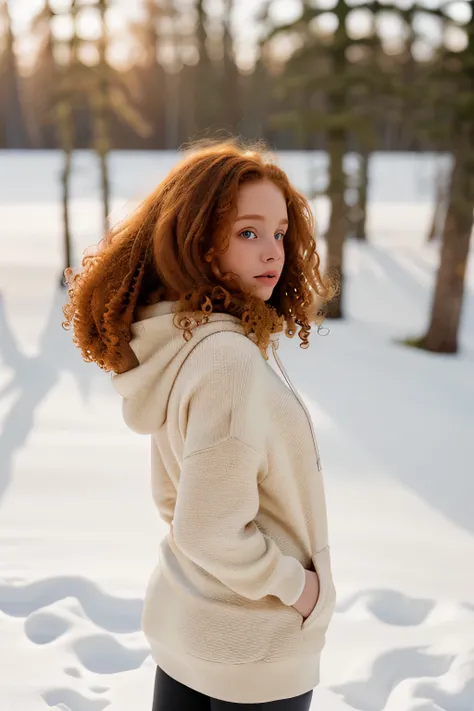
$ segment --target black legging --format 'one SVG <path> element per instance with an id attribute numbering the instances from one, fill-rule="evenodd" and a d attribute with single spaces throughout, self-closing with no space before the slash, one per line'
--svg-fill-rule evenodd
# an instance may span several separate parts
<path id="1" fill-rule="evenodd" d="M 153 705 L 152 711 L 225 711 L 238 710 L 257 711 L 261 710 L 276 711 L 309 711 L 313 693 L 312 691 L 292 699 L 280 700 L 259 704 L 240 704 L 216 700 L 191 689 L 168 676 L 164 671 L 157 667 L 155 681 Z"/>

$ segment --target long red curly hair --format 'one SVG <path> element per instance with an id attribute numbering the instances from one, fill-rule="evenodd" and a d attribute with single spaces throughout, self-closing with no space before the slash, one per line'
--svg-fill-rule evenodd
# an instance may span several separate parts
<path id="1" fill-rule="evenodd" d="M 316 250 L 314 222 L 311 210 L 305 198 L 292 187 L 284 171 L 277 166 L 274 158 L 262 147 L 243 148 L 233 141 L 195 146 L 128 218 L 114 227 L 99 244 L 94 253 L 84 256 L 80 272 L 66 271 L 69 301 L 63 308 L 65 319 L 63 327 L 74 331 L 74 343 L 81 351 L 84 360 L 94 362 L 107 371 L 121 372 L 130 366 L 130 329 L 139 307 L 165 300 L 178 301 L 176 325 L 187 339 L 191 334 L 190 324 L 199 324 L 201 318 L 213 312 L 225 312 L 239 317 L 247 335 L 252 335 L 264 356 L 272 333 L 284 330 L 290 338 L 298 331 L 302 347 L 307 347 L 312 323 L 322 316 L 322 307 L 335 293 L 335 283 L 320 274 L 320 259 Z M 289 223 L 285 239 L 285 266 L 269 302 L 244 294 L 233 274 L 222 274 L 218 266 L 218 257 L 226 250 L 232 225 L 236 217 L 238 190 L 244 182 L 268 179 L 280 188 L 286 199 Z"/>

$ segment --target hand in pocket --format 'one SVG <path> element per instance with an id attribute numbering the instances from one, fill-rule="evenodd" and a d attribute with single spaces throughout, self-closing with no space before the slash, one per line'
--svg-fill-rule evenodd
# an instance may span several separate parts
<path id="1" fill-rule="evenodd" d="M 305 619 L 312 613 L 318 601 L 319 597 L 320 587 L 318 575 L 315 571 L 305 570 L 306 582 L 302 593 L 300 597 L 293 606 Z"/>

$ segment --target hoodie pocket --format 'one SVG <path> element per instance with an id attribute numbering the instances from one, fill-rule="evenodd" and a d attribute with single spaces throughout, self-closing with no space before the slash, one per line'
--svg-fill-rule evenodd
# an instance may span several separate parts
<path id="1" fill-rule="evenodd" d="M 276 598 L 268 597 L 258 601 L 244 600 L 222 588 L 225 599 L 205 595 L 204 588 L 209 586 L 209 579 L 200 586 L 196 577 L 197 586 L 180 576 L 177 568 L 174 577 L 164 565 L 155 570 L 147 590 L 142 618 L 142 628 L 152 649 L 156 646 L 167 647 L 178 654 L 189 655 L 208 661 L 232 664 L 240 664 L 258 661 L 277 661 L 300 653 L 302 646 L 302 637 L 298 621 L 299 615 L 293 608 L 285 606 Z"/>
<path id="2" fill-rule="evenodd" d="M 324 637 L 334 610 L 336 599 L 336 593 L 332 578 L 330 556 L 330 549 L 329 546 L 313 556 L 313 561 L 314 567 L 319 579 L 320 590 L 318 600 L 312 612 L 307 618 L 303 620 L 301 628 L 304 636 L 312 647 L 320 645 L 322 649 L 324 642 Z"/>

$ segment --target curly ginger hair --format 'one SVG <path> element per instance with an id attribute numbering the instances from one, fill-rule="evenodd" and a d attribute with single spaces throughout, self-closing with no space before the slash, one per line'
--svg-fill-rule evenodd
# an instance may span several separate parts
<path id="1" fill-rule="evenodd" d="M 63 308 L 65 317 L 64 328 L 74 330 L 74 343 L 81 351 L 84 360 L 97 363 L 101 368 L 118 373 L 130 367 L 130 329 L 139 307 L 165 300 L 178 301 L 176 327 L 182 328 L 185 339 L 191 336 L 190 324 L 200 324 L 200 318 L 189 318 L 197 313 L 205 317 L 214 312 L 225 312 L 240 318 L 246 334 L 251 335 L 265 357 L 271 334 L 285 330 L 286 336 L 293 337 L 298 329 L 302 348 L 308 347 L 311 322 L 317 322 L 324 312 L 320 306 L 334 296 L 335 286 L 329 277 L 322 278 L 314 234 L 314 219 L 307 200 L 292 187 L 284 171 L 277 166 L 273 158 L 261 147 L 249 149 L 229 141 L 216 144 L 196 145 L 128 218 L 111 229 L 94 252 L 83 257 L 81 270 L 75 275 L 71 269 L 65 271 L 69 301 Z M 270 179 L 282 192 L 286 200 L 289 224 L 285 239 L 285 266 L 269 302 L 244 294 L 235 275 L 220 273 L 217 257 L 225 251 L 236 214 L 239 187 L 245 182 Z"/>

